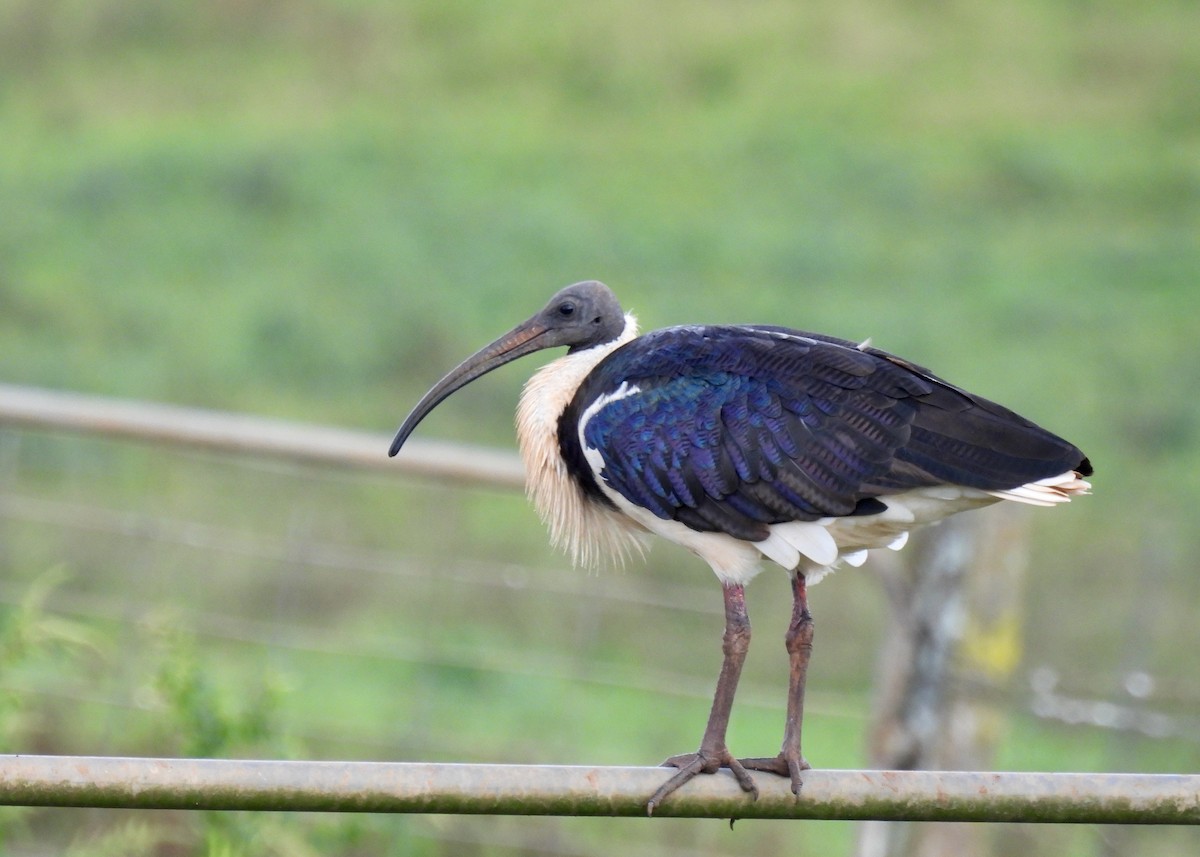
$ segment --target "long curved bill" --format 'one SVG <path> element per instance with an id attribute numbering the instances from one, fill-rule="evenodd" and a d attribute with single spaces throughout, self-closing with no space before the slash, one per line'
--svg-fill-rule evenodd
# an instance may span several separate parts
<path id="1" fill-rule="evenodd" d="M 434 385 L 416 405 L 400 427 L 389 449 L 389 456 L 395 456 L 417 425 L 440 403 L 456 391 L 481 376 L 511 361 L 555 344 L 544 338 L 548 331 L 546 325 L 535 317 L 523 323 L 469 357 Z"/>

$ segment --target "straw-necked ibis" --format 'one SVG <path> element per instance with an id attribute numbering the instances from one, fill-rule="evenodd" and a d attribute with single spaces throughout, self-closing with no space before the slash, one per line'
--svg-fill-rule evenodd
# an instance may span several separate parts
<path id="1" fill-rule="evenodd" d="M 681 545 L 708 562 L 723 585 L 725 613 L 724 657 L 707 726 L 697 752 L 669 758 L 664 764 L 679 769 L 649 800 L 648 811 L 695 775 L 728 766 L 745 792 L 758 793 L 747 768 L 788 776 L 798 794 L 807 764 L 800 750 L 803 700 L 813 629 L 805 587 L 839 563 L 861 564 L 868 549 L 902 546 L 911 528 L 1004 499 L 1048 507 L 1089 491 L 1090 462 L 1077 447 L 997 404 L 957 388 L 917 365 L 865 344 L 769 325 L 670 327 L 639 336 L 634 316 L 624 313 L 612 291 L 600 282 L 582 282 L 560 290 L 540 312 L 467 359 L 428 391 L 401 426 L 389 451 L 394 456 L 420 421 L 452 392 L 505 363 L 542 349 L 565 346 L 569 351 L 537 372 L 523 389 L 516 424 L 529 494 L 557 544 L 567 548 L 576 562 L 592 565 L 608 554 L 624 558 L 648 531 Z M 751 633 L 742 590 L 766 558 L 783 567 L 791 576 L 794 606 L 785 641 L 791 664 L 783 748 L 776 757 L 737 760 L 726 747 L 726 728 Z"/>

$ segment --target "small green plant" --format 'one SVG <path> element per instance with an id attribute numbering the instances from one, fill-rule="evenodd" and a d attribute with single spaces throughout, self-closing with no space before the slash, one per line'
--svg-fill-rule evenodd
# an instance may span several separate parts
<path id="1" fill-rule="evenodd" d="M 218 667 L 217 657 L 204 650 L 193 631 L 182 624 L 174 613 L 163 613 L 146 624 L 154 662 L 148 672 L 153 694 L 161 704 L 173 746 L 164 747 L 160 752 L 196 757 L 226 757 L 237 753 L 279 757 L 287 743 L 280 721 L 286 689 L 284 678 L 272 673 L 249 678 L 225 676 Z M 261 813 L 203 812 L 195 818 L 199 822 L 194 853 L 208 857 L 241 857 L 248 854 L 308 854 L 303 838 L 273 816 Z M 247 691 L 246 684 L 253 679 L 253 689 Z"/>
<path id="2" fill-rule="evenodd" d="M 166 751 L 192 757 L 216 757 L 249 750 L 276 756 L 284 743 L 278 722 L 287 685 L 280 676 L 268 674 L 257 678 L 252 692 L 223 679 L 214 665 L 206 660 L 194 633 L 185 627 L 172 614 L 164 614 L 149 622 L 148 631 L 157 662 L 151 681 L 154 694 L 164 707 L 173 737 L 177 737 L 178 745 Z"/>
<path id="3" fill-rule="evenodd" d="M 35 579 L 16 604 L 0 608 L 0 741 L 3 747 L 11 751 L 25 748 L 39 725 L 38 680 L 46 675 L 78 664 L 82 654 L 99 652 L 98 637 L 85 625 L 49 611 L 45 605 L 56 589 L 69 578 L 62 566 L 48 570 Z M 28 807 L 2 807 L 0 811 L 0 847 L 22 829 L 35 810 Z"/>
<path id="4" fill-rule="evenodd" d="M 0 684 L 0 739 L 8 747 L 20 736 L 29 705 L 30 696 L 21 685 L 13 684 L 13 678 L 27 671 L 31 664 L 48 657 L 60 662 L 74 660 L 82 651 L 99 652 L 98 635 L 81 623 L 46 610 L 46 601 L 69 578 L 66 570 L 59 565 L 36 578 L 16 604 L 0 611 L 0 672 L 7 680 Z"/>

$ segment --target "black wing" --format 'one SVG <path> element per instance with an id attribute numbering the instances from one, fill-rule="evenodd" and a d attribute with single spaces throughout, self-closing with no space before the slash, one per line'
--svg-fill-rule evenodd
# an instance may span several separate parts
<path id="1" fill-rule="evenodd" d="M 892 355 L 845 341 L 776 327 L 756 327 L 676 327 L 653 332 L 611 353 L 586 379 L 559 422 L 559 447 L 577 472 L 589 474 L 583 445 L 598 451 L 604 467 L 584 486 L 602 497 L 593 478 L 598 478 L 631 502 L 701 531 L 722 531 L 743 539 L 762 540 L 773 523 L 880 512 L 888 495 L 923 486 L 950 484 L 999 491 L 1073 470 L 1089 475 L 1091 467 L 1078 448 L 999 405 L 968 393 Z"/>

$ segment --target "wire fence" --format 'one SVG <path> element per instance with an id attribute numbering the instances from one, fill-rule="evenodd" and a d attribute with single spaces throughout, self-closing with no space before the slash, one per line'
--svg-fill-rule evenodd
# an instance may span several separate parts
<path id="1" fill-rule="evenodd" d="M 555 598 L 566 604 L 580 601 L 607 602 L 615 608 L 632 607 L 652 613 L 719 617 L 723 613 L 712 597 L 712 587 L 658 584 L 653 587 L 608 586 L 602 581 L 573 574 L 548 577 L 537 569 L 511 562 L 502 566 L 460 559 L 435 569 L 418 557 L 344 544 L 307 540 L 301 552 L 286 540 L 236 528 L 153 513 L 114 509 L 23 494 L 0 493 L 0 519 L 47 525 L 64 532 L 100 533 L 124 539 L 164 544 L 199 552 L 226 553 L 258 563 L 285 561 L 327 572 L 377 575 L 400 582 L 421 581 L 512 593 L 535 587 L 540 596 Z M 475 646 L 429 648 L 420 637 L 406 637 L 401 630 L 332 638 L 293 617 L 242 616 L 184 606 L 172 610 L 178 621 L 210 640 L 349 659 L 369 659 L 472 670 L 500 675 L 521 676 L 647 692 L 668 697 L 704 700 L 711 698 L 711 679 L 657 668 L 653 663 L 628 664 L 592 659 L 582 674 L 574 657 L 555 650 L 526 651 L 514 658 L 510 652 Z M 156 615 L 157 603 L 136 594 L 56 591 L 48 599 L 55 612 L 82 620 L 104 620 L 135 626 Z M 861 721 L 866 715 L 834 691 L 814 689 L 808 704 L 810 711 Z M 779 709 L 778 693 L 750 682 L 739 692 L 739 706 Z M 19 606 L 25 594 L 25 586 L 0 580 L 0 603 Z M 112 707 L 127 707 L 130 702 L 117 695 L 104 697 L 91 694 L 87 701 Z M 6 689 L 39 695 L 62 693 L 53 687 L 7 685 Z M 300 737 L 321 740 L 321 733 L 303 733 Z"/>
<path id="2" fill-rule="evenodd" d="M 641 577 L 601 578 L 556 574 L 513 563 L 482 563 L 459 558 L 434 570 L 420 557 L 321 538 L 273 536 L 255 527 L 210 522 L 163 510 L 131 510 L 86 500 L 45 496 L 11 487 L 0 492 L 0 519 L 90 537 L 163 545 L 174 551 L 231 557 L 256 565 L 281 563 L 339 576 L 346 574 L 494 592 L 499 597 L 532 589 L 565 605 L 641 610 L 663 622 L 711 621 L 721 613 L 711 586 L 672 581 L 643 585 Z M 703 778 L 672 813 L 721 817 L 766 817 L 1006 820 L 1194 824 L 1200 785 L 1192 778 L 1173 776 L 965 775 L 812 771 L 800 802 L 771 777 L 762 784 L 764 798 L 748 808 L 741 793 L 722 793 L 730 785 L 724 777 Z M 388 437 L 144 403 L 132 403 L 0 385 L 0 423 L 25 432 L 68 433 L 235 455 L 249 462 L 273 459 L 510 490 L 521 486 L 521 469 L 514 455 L 447 444 L 417 444 L 394 462 L 383 457 Z M 406 639 L 403 634 L 330 636 L 295 619 L 184 607 L 183 620 L 212 639 L 346 658 L 368 658 L 479 670 L 502 675 L 558 679 L 701 700 L 711 695 L 711 675 L 674 672 L 651 663 L 610 663 L 593 656 L 582 674 L 572 653 L 546 649 L 519 655 L 471 644 L 431 649 L 419 636 Z M 537 775 L 570 780 L 583 776 L 589 796 L 552 796 L 522 807 L 505 797 L 508 813 L 553 813 L 574 805 L 586 814 L 636 815 L 663 772 L 658 769 L 564 769 L 473 766 L 391 767 L 388 776 L 415 777 L 443 802 L 392 804 L 390 812 L 483 812 L 484 802 L 467 809 L 455 791 L 468 771 L 498 779 L 478 780 L 493 797 Z M 120 791 L 155 768 L 169 776 L 199 777 L 201 769 L 186 761 L 110 759 L 87 762 L 87 782 L 107 782 L 101 802 L 64 803 L 59 792 L 53 805 L 130 806 Z M 86 591 L 59 591 L 50 603 L 65 615 L 135 625 L 154 610 L 154 597 Z M 11 756 L 0 761 L 0 791 L 5 802 L 18 802 L 62 779 L 72 760 Z M 1186 716 L 1154 721 L 1158 713 L 1134 706 L 1088 709 L 1078 722 L 1153 736 L 1188 737 L 1196 723 Z M 1035 716 L 1070 720 L 1065 692 L 1035 671 L 1029 695 Z M 815 686 L 810 692 L 810 710 L 864 722 L 861 705 Z M 739 695 L 739 706 L 780 707 L 779 691 L 755 684 L 752 674 Z M 166 805 L 205 806 L 203 795 L 240 788 L 227 780 L 214 791 L 175 792 Z M 255 762 L 254 777 L 275 776 L 296 763 Z M 1 582 L 0 602 L 20 603 L 21 585 Z M 290 808 L 260 795 L 241 808 Z M 335 768 L 314 765 L 304 776 L 332 776 Z M 236 767 L 218 767 L 202 773 L 228 778 Z M 128 705 L 128 700 L 114 697 L 92 701 L 114 706 Z M 275 797 L 296 788 L 277 781 Z M 598 791 L 595 778 L 613 778 Z M 31 684 L 33 693 L 56 692 Z"/>
<path id="3" fill-rule="evenodd" d="M 709 586 L 660 583 L 634 592 L 629 586 L 605 587 L 574 574 L 547 578 L 528 566 L 512 563 L 498 566 L 461 559 L 433 571 L 421 558 L 344 544 L 308 540 L 302 553 L 286 540 L 206 522 L 22 494 L 0 493 L 0 518 L 222 553 L 265 562 L 288 561 L 321 569 L 505 590 L 536 586 L 540 593 L 570 600 L 588 598 L 661 611 L 720 616 Z M 1016 688 L 1012 702 L 1028 709 L 1036 717 L 1068 724 L 1200 743 L 1200 718 L 1150 708 L 1145 702 L 1156 681 L 1144 672 L 1131 673 L 1122 683 L 1127 702 L 1065 694 L 1060 686 L 1063 676 L 1051 666 L 1040 666 L 1030 670 L 1026 689 Z M 206 637 L 337 655 L 432 662 L 431 652 L 392 636 L 374 641 L 358 639 L 355 645 L 326 641 L 318 643 L 315 635 L 294 621 L 249 620 L 224 614 L 185 609 L 182 617 Z M 686 675 L 659 672 L 642 664 L 636 669 L 599 665 L 584 681 L 663 692 L 672 695 L 707 698 L 711 689 Z M 86 597 L 60 593 L 54 597 L 54 608 L 76 617 L 134 622 L 151 612 L 153 606 L 124 594 L 109 599 L 91 592 Z M 565 680 L 576 671 L 561 658 L 524 659 L 518 668 L 511 659 L 493 658 L 491 663 L 472 652 L 441 652 L 436 662 L 449 666 L 468 666 L 492 671 L 555 676 Z M 774 707 L 777 702 L 767 690 L 753 687 L 742 689 L 739 704 Z M 23 589 L 0 580 L 0 603 L 17 604 Z M 849 707 L 826 698 L 816 689 L 815 710 L 846 712 Z M 1194 708 L 1200 701 L 1190 693 L 1175 703 Z M 1102 677 L 1081 682 L 1097 686 Z M 482 484 L 493 484 L 489 476 L 483 476 Z"/>

